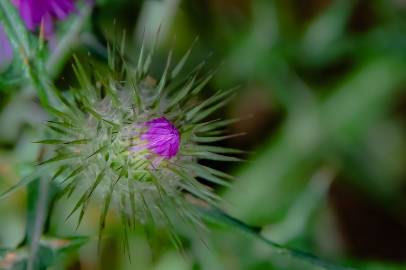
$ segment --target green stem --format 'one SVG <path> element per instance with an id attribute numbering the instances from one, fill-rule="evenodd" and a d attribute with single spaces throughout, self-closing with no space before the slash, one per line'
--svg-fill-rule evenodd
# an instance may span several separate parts
<path id="1" fill-rule="evenodd" d="M 285 246 L 279 244 L 261 235 L 259 229 L 251 226 L 236 218 L 231 216 L 220 209 L 213 207 L 208 208 L 199 208 L 205 217 L 213 221 L 239 230 L 248 234 L 266 244 L 272 248 L 277 254 L 283 255 L 300 260 L 309 264 L 316 266 L 321 269 L 332 270 L 354 270 L 351 268 L 336 265 L 328 261 L 323 260 L 311 254 L 302 251 L 289 248 Z"/>

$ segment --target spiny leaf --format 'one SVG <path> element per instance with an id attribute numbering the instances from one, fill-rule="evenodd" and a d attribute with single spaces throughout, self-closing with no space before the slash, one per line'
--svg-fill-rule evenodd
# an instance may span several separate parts
<path id="1" fill-rule="evenodd" d="M 110 185 L 110 189 L 107 193 L 106 191 L 106 195 L 104 199 L 104 204 L 102 212 L 100 216 L 99 225 L 98 244 L 98 249 L 100 250 L 101 239 L 105 226 L 107 214 L 110 207 L 110 204 L 113 193 L 114 187 L 114 185 Z"/>
<path id="2" fill-rule="evenodd" d="M 73 129 L 71 128 L 76 128 L 72 122 L 67 122 L 53 121 L 49 120 L 51 121 L 47 121 L 48 125 L 53 125 L 58 126 L 64 128 Z"/>
<path id="3" fill-rule="evenodd" d="M 202 61 L 202 62 L 189 72 L 189 74 L 185 76 L 179 77 L 180 78 L 176 80 L 172 80 L 168 86 L 166 91 L 167 93 L 178 92 L 178 89 L 184 86 L 190 79 L 190 78 L 195 77 L 197 78 L 199 73 L 206 63 L 206 61 Z"/>
<path id="4" fill-rule="evenodd" d="M 70 179 L 73 178 L 78 175 L 86 168 L 87 168 L 87 165 L 81 165 L 79 166 L 68 175 L 62 182 L 62 184 L 66 182 Z"/>
<path id="5" fill-rule="evenodd" d="M 247 133 L 238 133 L 229 135 L 221 136 L 196 136 L 196 135 L 192 138 L 195 142 L 204 143 L 208 143 L 215 142 L 236 137 L 242 136 L 246 134 Z"/>
<path id="6" fill-rule="evenodd" d="M 171 228 L 168 232 L 171 241 L 179 251 L 180 249 L 181 251 L 182 243 L 179 237 L 174 233 L 176 230 L 176 229 L 166 212 L 160 204 L 161 203 L 157 203 L 157 209 L 161 214 L 169 228 Z M 163 201 L 162 203 L 164 203 Z"/>
<path id="7" fill-rule="evenodd" d="M 71 112 L 77 113 L 81 112 L 73 105 L 75 104 L 73 104 L 69 101 L 65 97 L 62 92 L 58 91 L 54 91 L 54 92 L 59 99 L 65 106 L 71 110 Z"/>
<path id="8" fill-rule="evenodd" d="M 59 110 L 51 106 L 47 106 L 47 108 L 46 109 L 57 117 L 59 117 L 59 118 L 64 120 L 64 122 L 71 122 L 72 117 L 66 113 Z"/>
<path id="9" fill-rule="evenodd" d="M 240 162 L 243 160 L 235 157 L 218 154 L 209 152 L 195 152 L 190 155 L 192 155 L 197 157 L 200 159 L 212 160 L 219 161 L 225 161 L 236 162 Z"/>
<path id="10" fill-rule="evenodd" d="M 120 125 L 110 120 L 108 120 L 104 118 L 100 119 L 104 122 L 108 123 L 108 124 L 117 129 L 121 126 Z"/>
<path id="11" fill-rule="evenodd" d="M 69 194 L 66 196 L 69 198 L 72 194 L 74 191 L 76 187 L 76 181 L 72 181 L 64 187 L 59 191 L 57 196 L 60 198 L 64 196 L 65 194 Z"/>
<path id="12" fill-rule="evenodd" d="M 201 133 L 210 131 L 219 128 L 241 121 L 241 118 L 232 118 L 234 119 L 220 120 L 212 121 L 201 124 L 196 125 L 195 131 Z"/>
<path id="13" fill-rule="evenodd" d="M 195 107 L 186 114 L 186 120 L 190 120 L 196 116 L 203 108 L 207 107 L 212 104 L 222 99 L 234 91 L 235 90 L 231 89 L 227 91 L 219 91 L 214 95 Z"/>
<path id="14" fill-rule="evenodd" d="M 169 168 L 167 169 L 178 175 L 181 179 L 182 180 L 179 185 L 191 194 L 209 203 L 215 204 L 215 201 L 219 201 L 219 197 L 217 195 L 207 191 L 207 187 L 201 184 L 192 176 L 187 173 L 187 172 L 173 168 Z"/>
<path id="15" fill-rule="evenodd" d="M 205 118 L 220 108 L 223 107 L 234 98 L 235 95 L 233 95 L 228 98 L 217 104 L 208 108 L 202 112 L 198 114 L 194 117 L 192 121 L 195 122 L 197 122 Z"/>
<path id="16" fill-rule="evenodd" d="M 206 151 L 215 153 L 234 154 L 240 154 L 245 152 L 243 151 L 238 149 L 232 148 L 223 147 L 207 145 L 196 145 L 192 147 L 191 146 L 191 150 L 200 151 Z"/>
<path id="17" fill-rule="evenodd" d="M 160 99 L 162 94 L 162 92 L 165 86 L 167 81 L 167 77 L 169 72 L 169 69 L 171 61 L 172 55 L 172 51 L 170 51 L 168 55 L 168 57 L 164 71 L 164 72 L 158 85 L 157 90 L 157 95 L 158 99 Z"/>
<path id="18" fill-rule="evenodd" d="M 218 170 L 202 165 L 199 164 L 199 167 L 205 168 L 207 170 L 212 174 L 216 176 L 222 177 L 223 178 L 233 180 L 234 178 L 234 177 L 228 174 Z"/>
<path id="19" fill-rule="evenodd" d="M 60 153 L 55 156 L 49 159 L 42 162 L 38 163 L 38 165 L 43 165 L 55 162 L 62 161 L 76 157 L 76 155 L 71 153 Z"/>
<path id="20" fill-rule="evenodd" d="M 180 72 L 184 66 L 186 62 L 189 57 L 193 47 L 196 42 L 197 42 L 198 38 L 197 36 L 192 43 L 190 47 L 178 63 L 172 71 L 170 77 L 171 80 L 175 78 Z"/>
<path id="21" fill-rule="evenodd" d="M 223 130 L 219 129 L 221 130 L 217 130 L 209 131 L 204 133 L 204 136 L 216 136 L 224 134 L 228 131 L 224 130 Z"/>
<path id="22" fill-rule="evenodd" d="M 103 145 L 90 155 L 86 158 L 88 159 L 100 153 L 108 148 L 108 145 Z"/>
<path id="23" fill-rule="evenodd" d="M 53 181 L 65 172 L 68 167 L 66 166 L 60 166 L 57 171 L 51 179 L 51 181 Z"/>
<path id="24" fill-rule="evenodd" d="M 191 93 L 195 95 L 199 93 L 211 80 L 217 72 L 217 69 L 213 71 L 197 84 L 195 88 L 193 89 Z"/>
<path id="25" fill-rule="evenodd" d="M 159 36 L 160 30 L 160 26 L 154 38 L 150 49 L 146 59 L 145 60 L 144 64 L 143 62 L 143 67 L 142 72 L 143 70 L 143 76 L 148 73 L 150 65 L 151 65 L 152 59 L 153 56 L 157 45 L 157 43 Z"/>
<path id="26" fill-rule="evenodd" d="M 147 203 L 145 198 L 143 194 L 144 193 L 139 193 L 139 194 L 141 198 L 142 204 L 145 212 L 147 216 L 149 221 L 151 222 L 154 227 L 155 225 L 155 221 L 151 211 L 149 207 L 150 207 Z"/>
<path id="27" fill-rule="evenodd" d="M 90 139 L 77 139 L 79 140 L 75 140 L 64 142 L 63 144 L 71 145 L 71 144 L 75 145 L 86 144 L 90 142 Z"/>
<path id="28" fill-rule="evenodd" d="M 206 180 L 219 185 L 230 187 L 231 185 L 230 183 L 225 181 L 219 177 L 218 177 L 214 175 L 208 170 L 205 167 L 198 164 L 189 165 L 189 166 L 197 175 L 198 176 Z"/>
<path id="29" fill-rule="evenodd" d="M 91 140 L 89 139 L 82 139 L 70 141 L 65 141 L 58 139 L 46 139 L 48 140 L 43 140 L 32 142 L 35 143 L 42 144 L 59 145 L 63 144 L 67 145 L 74 144 L 74 145 L 85 144 L 89 142 Z"/>
<path id="30" fill-rule="evenodd" d="M 85 108 L 85 110 L 98 120 L 102 120 L 103 119 L 102 115 L 100 115 L 97 111 L 93 109 L 91 105 L 87 105 L 83 108 Z"/>
<path id="31" fill-rule="evenodd" d="M 173 107 L 174 105 L 179 104 L 180 101 L 185 98 L 193 86 L 195 82 L 196 76 L 193 76 L 187 84 L 177 93 L 175 97 L 172 98 L 168 106 L 168 109 Z"/>
<path id="32" fill-rule="evenodd" d="M 135 190 L 134 183 L 129 177 L 127 180 L 127 183 L 129 191 L 130 204 L 132 220 L 133 224 L 134 227 L 135 225 L 136 212 L 135 195 Z"/>
<path id="33" fill-rule="evenodd" d="M 73 209 L 67 217 L 66 219 L 69 219 L 78 209 L 81 206 L 89 201 L 94 191 L 100 183 L 102 180 L 105 174 L 105 169 L 104 169 L 97 175 L 96 179 L 92 185 L 86 190 Z M 78 225 L 80 224 L 81 218 L 80 216 L 79 219 Z M 83 212 L 83 207 L 82 210 Z"/>
<path id="34" fill-rule="evenodd" d="M 139 113 L 140 107 L 141 109 L 142 103 L 140 94 L 140 90 L 138 84 L 138 83 L 134 77 L 130 75 L 128 79 L 130 85 L 133 91 L 132 90 L 133 98 L 137 110 Z"/>
<path id="35" fill-rule="evenodd" d="M 126 212 L 125 207 L 126 203 L 126 198 L 124 192 L 121 196 L 120 207 L 120 211 L 123 227 L 124 234 L 123 243 L 124 253 L 127 253 L 130 261 L 131 261 L 130 252 L 129 240 L 128 233 L 129 221 Z"/>
<path id="36" fill-rule="evenodd" d="M 74 57 L 74 62 L 73 69 L 76 76 L 82 89 L 86 91 L 93 89 L 93 86 L 91 82 L 86 73 L 84 68 L 79 60 L 75 54 Z"/>
<path id="37" fill-rule="evenodd" d="M 138 59 L 138 61 L 136 73 L 136 77 L 139 81 L 143 75 L 144 56 L 145 45 L 145 41 L 144 34 L 146 33 L 143 33 L 142 43 Z"/>
<path id="38" fill-rule="evenodd" d="M 63 141 L 58 139 L 50 139 L 46 140 L 42 140 L 33 142 L 33 143 L 44 144 L 63 144 Z"/>

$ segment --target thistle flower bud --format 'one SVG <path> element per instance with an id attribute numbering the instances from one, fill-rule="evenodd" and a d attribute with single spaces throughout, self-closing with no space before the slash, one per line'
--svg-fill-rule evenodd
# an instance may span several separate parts
<path id="1" fill-rule="evenodd" d="M 159 156 L 169 159 L 175 156 L 179 152 L 180 137 L 179 133 L 177 129 L 169 120 L 164 117 L 160 117 L 147 122 L 145 125 L 149 128 L 140 138 L 147 141 L 147 148 L 151 151 Z"/>
<path id="2" fill-rule="evenodd" d="M 152 223 L 159 226 L 172 226 L 173 221 L 191 222 L 200 224 L 200 217 L 188 197 L 192 196 L 208 204 L 217 204 L 219 199 L 201 180 L 225 186 L 230 176 L 220 171 L 198 164 L 199 159 L 230 161 L 240 160 L 227 154 L 239 153 L 237 150 L 204 144 L 215 142 L 229 137 L 220 135 L 223 128 L 234 120 L 202 121 L 228 102 L 233 95 L 233 90 L 216 92 L 213 96 L 200 103 L 196 103 L 196 95 L 204 88 L 214 73 L 204 76 L 199 75 L 200 66 L 185 77 L 179 75 L 190 51 L 186 54 L 174 68 L 170 71 L 170 54 L 161 79 L 157 82 L 147 75 L 152 54 L 144 56 L 143 47 L 136 68 L 124 63 L 118 64 L 117 57 L 111 56 L 109 60 L 110 71 L 106 73 L 95 70 L 92 74 L 87 74 L 84 67 L 77 61 L 74 69 L 80 85 L 79 89 L 72 89 L 71 96 L 59 96 L 63 106 L 49 109 L 53 112 L 56 119 L 47 123 L 53 137 L 40 142 L 54 145 L 55 156 L 41 163 L 41 166 L 53 166 L 55 171 L 54 180 L 59 182 L 62 188 L 61 194 L 72 194 L 75 190 L 82 195 L 70 214 L 80 210 L 78 225 L 80 224 L 89 203 L 92 199 L 102 201 L 99 236 L 103 230 L 107 213 L 111 206 L 119 211 L 123 220 L 124 231 L 136 224 Z"/>

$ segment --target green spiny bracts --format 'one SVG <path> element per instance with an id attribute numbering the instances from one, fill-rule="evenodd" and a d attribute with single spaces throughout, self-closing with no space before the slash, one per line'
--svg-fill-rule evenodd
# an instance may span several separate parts
<path id="1" fill-rule="evenodd" d="M 88 204 L 93 200 L 101 200 L 100 236 L 104 228 L 106 216 L 110 208 L 115 208 L 121 213 L 125 231 L 136 224 L 151 223 L 171 227 L 173 219 L 200 224 L 200 218 L 189 196 L 209 204 L 217 204 L 219 199 L 200 179 L 220 185 L 227 185 L 228 174 L 199 164 L 200 159 L 227 161 L 238 161 L 239 159 L 228 154 L 240 153 L 238 150 L 207 145 L 230 137 L 221 135 L 223 127 L 236 120 L 221 120 L 207 121 L 206 118 L 229 101 L 233 94 L 233 90 L 217 92 L 205 101 L 196 102 L 196 96 L 210 80 L 214 72 L 204 76 L 199 75 L 201 65 L 184 77 L 178 76 L 190 52 L 189 50 L 174 68 L 170 68 L 171 54 L 169 54 L 165 69 L 161 78 L 157 82 L 148 75 L 152 52 L 145 57 L 143 47 L 137 65 L 133 66 L 122 63 L 121 59 L 110 55 L 108 72 L 88 74 L 82 64 L 76 61 L 74 68 L 80 87 L 70 90 L 70 96 L 60 96 L 62 107 L 50 108 L 56 118 L 48 123 L 51 136 L 40 143 L 53 145 L 55 155 L 39 165 L 55 167 L 55 174 L 53 179 L 61 185 L 62 194 L 70 196 L 74 191 L 79 192 L 81 196 L 70 214 L 79 211 L 78 226 L 85 214 Z"/>

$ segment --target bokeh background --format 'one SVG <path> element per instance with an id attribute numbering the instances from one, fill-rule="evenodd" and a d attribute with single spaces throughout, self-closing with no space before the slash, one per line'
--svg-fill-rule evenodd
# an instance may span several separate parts
<path id="1" fill-rule="evenodd" d="M 160 32 L 157 52 L 153 64 L 157 75 L 163 70 L 167 53 L 172 49 L 177 60 L 194 43 L 188 66 L 192 68 L 205 60 L 207 70 L 218 67 L 218 72 L 203 94 L 207 96 L 215 89 L 239 88 L 232 102 L 213 117 L 242 118 L 228 128 L 229 133 L 242 135 L 223 142 L 224 145 L 245 150 L 244 162 L 228 164 L 214 162 L 209 164 L 235 176 L 231 189 L 217 189 L 224 199 L 223 208 L 233 216 L 254 227 L 262 236 L 294 249 L 310 253 L 335 264 L 360 269 L 406 269 L 406 0 L 220 0 L 99 0 L 86 18 L 65 59 L 54 69 L 55 83 L 61 91 L 67 90 L 75 81 L 71 66 L 73 55 L 102 65 L 106 58 L 106 44 L 116 44 L 126 32 L 126 53 L 129 59 L 137 59 L 141 37 L 150 45 L 159 27 Z M 78 250 L 59 258 L 53 269 L 166 269 L 170 270 L 195 269 L 215 270 L 220 269 L 324 269 L 303 259 L 278 253 L 272 246 L 234 227 L 209 224 L 207 235 L 199 236 L 182 231 L 183 251 L 179 252 L 164 234 L 149 238 L 144 230 L 138 229 L 130 235 L 131 262 L 122 250 L 119 224 L 112 215 L 101 255 L 97 251 L 98 205 L 92 206 L 83 225 L 76 231 L 74 221 L 64 219 L 75 200 L 57 203 L 52 219 L 50 233 L 60 236 L 89 235 L 95 237 Z M 18 74 L 9 69 L 0 74 L 0 188 L 5 189 L 17 181 L 32 165 L 40 146 L 30 143 L 41 135 L 41 123 L 47 119 L 35 95 L 19 82 Z M 0 247 L 17 246 L 24 234 L 27 209 L 26 193 L 23 189 L 0 203 Z M 75 15 L 57 26 L 61 39 L 77 19 Z"/>

